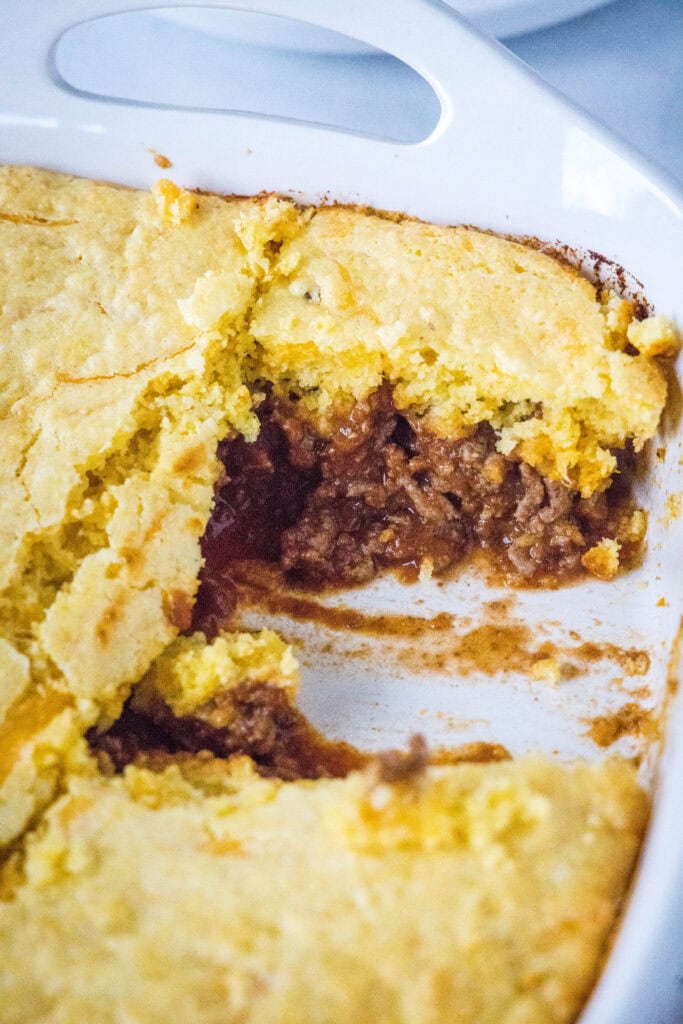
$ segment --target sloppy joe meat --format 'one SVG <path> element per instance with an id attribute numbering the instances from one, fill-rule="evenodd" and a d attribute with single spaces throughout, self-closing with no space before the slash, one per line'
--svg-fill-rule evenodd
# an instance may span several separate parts
<path id="1" fill-rule="evenodd" d="M 430 751 L 424 738 L 418 734 L 411 736 L 406 749 L 391 749 L 372 754 L 360 750 L 347 742 L 328 739 L 315 729 L 303 713 L 290 703 L 282 688 L 271 684 L 246 682 L 223 694 L 215 704 L 194 715 L 178 716 L 160 699 L 151 706 L 136 707 L 135 694 L 127 703 L 117 721 L 104 733 L 91 728 L 87 738 L 103 769 L 108 772 L 121 772 L 129 763 L 159 771 L 172 764 L 207 754 L 224 761 L 235 755 L 250 756 L 259 775 L 288 781 L 328 777 L 341 778 L 368 765 L 373 782 L 394 784 L 408 782 L 420 776 L 428 764 L 493 761 L 510 758 L 509 752 L 503 746 L 483 742 L 466 744 L 450 750 Z"/>
<path id="2" fill-rule="evenodd" d="M 295 395 L 286 400 L 269 395 L 258 410 L 262 428 L 254 444 L 238 438 L 223 442 L 218 451 L 226 472 L 216 487 L 215 506 L 201 545 L 205 563 L 192 626 L 210 634 L 231 614 L 234 598 L 229 566 L 237 559 L 259 559 L 279 563 L 289 583 L 310 589 L 366 583 L 385 567 L 418 567 L 428 558 L 436 575 L 461 562 L 474 548 L 487 551 L 497 569 L 518 580 L 551 585 L 581 572 L 581 555 L 601 538 L 613 536 L 624 508 L 626 488 L 618 475 L 609 490 L 585 499 L 559 482 L 549 480 L 517 458 L 496 452 L 494 430 L 483 422 L 469 436 L 455 440 L 443 439 L 424 427 L 417 416 L 398 412 L 387 384 L 339 418 L 331 431 L 323 436 L 302 413 Z"/>
<path id="3" fill-rule="evenodd" d="M 264 683 L 245 682 L 223 696 L 231 704 L 228 724 L 214 724 L 223 718 L 220 707 L 215 709 L 216 714 L 177 716 L 160 700 L 152 709 L 136 710 L 134 698 L 127 704 L 119 718 L 107 732 L 99 734 L 95 728 L 88 733 L 89 743 L 105 765 L 119 772 L 129 763 L 146 763 L 159 767 L 177 760 L 179 756 L 207 751 L 222 759 L 241 754 L 251 757 L 259 774 L 289 781 L 301 778 L 342 777 L 366 764 L 368 757 L 346 742 L 329 740 L 315 730 L 303 713 L 291 704 L 282 688 Z"/>

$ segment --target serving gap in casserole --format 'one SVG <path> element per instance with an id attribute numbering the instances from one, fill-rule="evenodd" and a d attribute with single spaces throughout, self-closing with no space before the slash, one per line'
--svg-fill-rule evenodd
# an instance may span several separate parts
<path id="1" fill-rule="evenodd" d="M 505 247 L 497 237 L 463 229 L 445 231 L 397 216 L 334 206 L 305 214 L 293 235 L 270 245 L 271 262 L 249 316 L 250 351 L 245 370 L 260 426 L 257 440 L 227 439 L 218 446 L 222 468 L 202 545 L 205 562 L 190 628 L 212 637 L 222 627 L 255 629 L 264 623 L 298 642 L 303 659 L 302 706 L 325 733 L 367 750 L 399 745 L 418 727 L 440 748 L 477 741 L 517 753 L 537 749 L 539 735 L 564 757 L 587 756 L 617 742 L 616 751 L 644 754 L 659 731 L 659 696 L 649 688 L 653 661 L 665 664 L 668 649 L 606 609 L 612 584 L 628 583 L 642 557 L 647 517 L 633 493 L 653 451 L 634 452 L 654 428 L 664 401 L 664 367 L 677 342 L 665 320 L 653 316 L 635 282 L 595 254 L 555 249 L 556 263 L 536 254 L 541 244 Z M 203 281 L 185 309 L 202 308 L 215 285 Z M 497 331 L 494 350 L 471 341 Z M 412 727 L 407 731 L 402 708 L 409 708 Z M 599 293 L 583 280 L 589 270 Z M 502 308 L 513 324 L 499 324 Z M 606 363 L 593 362 L 598 347 Z"/>

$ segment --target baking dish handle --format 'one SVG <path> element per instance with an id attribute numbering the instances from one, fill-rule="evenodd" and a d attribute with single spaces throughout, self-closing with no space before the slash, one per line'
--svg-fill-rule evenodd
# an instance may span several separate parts
<path id="1" fill-rule="evenodd" d="M 487 101 L 475 80 L 481 81 L 480 73 L 470 82 L 472 37 L 478 37 L 479 44 L 494 49 L 499 45 L 482 36 L 449 7 L 438 0 L 392 0 L 370 3 L 365 0 L 345 0 L 345 4 L 328 4 L 313 0 L 214 0 L 167 0 L 163 3 L 146 4 L 144 0 L 111 0 L 101 5 L 94 19 L 92 0 L 52 0 L 48 3 L 30 3 L 14 0 L 12 14 L 3 26 L 4 57 L 0 71 L 0 123 L 11 124 L 24 119 L 34 124 L 52 119 L 75 119 L 95 132 L 102 113 L 102 99 L 82 94 L 68 86 L 58 75 L 54 57 L 56 44 L 66 29 L 113 14 L 167 7 L 215 7 L 285 17 L 351 36 L 393 55 L 412 67 L 432 86 L 441 104 L 441 117 L 430 139 L 442 134 L 452 126 L 454 107 L 466 104 L 469 110 Z M 158 107 L 156 113 L 168 126 L 174 121 L 187 125 L 187 111 Z M 256 116 L 219 111 L 218 116 L 258 120 Z"/>

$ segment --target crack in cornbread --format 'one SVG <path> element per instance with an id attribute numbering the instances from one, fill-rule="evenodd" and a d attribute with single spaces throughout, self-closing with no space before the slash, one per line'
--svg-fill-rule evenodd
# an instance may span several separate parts
<path id="1" fill-rule="evenodd" d="M 664 378 L 653 357 L 671 353 L 676 337 L 661 317 L 638 322 L 628 301 L 597 292 L 575 273 L 536 252 L 468 229 L 442 228 L 345 209 L 304 210 L 278 198 L 232 199 L 192 194 L 164 181 L 149 194 L 30 169 L 0 168 L 0 483 L 0 844 L 31 830 L 7 863 L 4 885 L 12 897 L 0 912 L 4 965 L 0 1021 L 200 1019 L 247 1021 L 319 1019 L 316 1008 L 330 1006 L 330 1020 L 451 1020 L 454 1005 L 463 1007 L 463 1020 L 566 1021 L 575 1013 L 593 975 L 642 832 L 645 801 L 630 765 L 532 770 L 555 781 L 559 809 L 547 836 L 541 823 L 529 850 L 500 839 L 496 796 L 483 833 L 465 824 L 465 856 L 442 856 L 444 874 L 432 873 L 435 855 L 461 846 L 462 786 L 483 798 L 499 777 L 515 808 L 513 822 L 545 822 L 546 791 L 516 766 L 457 767 L 413 782 L 365 793 L 363 777 L 286 786 L 220 775 L 211 785 L 129 769 L 123 779 L 99 778 L 81 737 L 110 727 L 142 677 L 150 681 L 179 632 L 189 630 L 202 560 L 200 548 L 220 473 L 218 443 L 238 433 L 253 441 L 259 429 L 254 410 L 265 382 L 287 400 L 293 394 L 323 434 L 336 415 L 386 385 L 397 404 L 436 435 L 456 442 L 488 422 L 498 450 L 588 498 L 604 489 L 616 464 L 612 449 L 642 442 L 654 432 L 665 398 Z M 215 927 L 186 913 L 201 875 L 186 870 L 196 851 L 197 827 L 234 853 L 242 840 L 220 832 L 231 803 L 210 802 L 226 787 L 238 800 L 274 808 L 273 828 L 254 825 L 255 860 Z M 538 909 L 538 882 L 523 875 L 545 848 L 563 883 L 576 867 L 577 888 L 568 919 L 560 888 L 529 931 L 524 892 Z M 292 668 L 278 674 L 266 648 L 254 643 L 233 676 L 201 685 L 290 685 Z M 329 879 L 320 918 L 311 917 L 301 946 L 289 946 L 286 928 L 301 908 L 277 903 L 305 873 L 313 910 L 317 885 Z M 355 869 L 371 872 L 354 905 L 337 908 L 333 878 L 317 872 L 318 864 L 353 883 Z M 605 858 L 584 860 L 557 822 L 576 811 L 577 829 Z M 315 938 L 325 921 L 345 922 L 351 947 Z M 182 718 L 190 669 L 164 697 Z M 407 907 L 379 882 L 405 870 Z M 95 845 L 66 842 L 70 822 L 80 821 Z M 500 903 L 500 927 L 515 929 L 501 943 L 485 926 Z M 351 831 L 329 841 L 322 819 L 346 820 Z M 221 892 L 226 864 L 220 859 L 216 878 L 207 864 L 206 891 Z M 375 955 L 379 933 L 389 936 L 386 968 Z M 618 553 L 603 547 L 595 565 L 610 567 Z M 397 909 L 408 914 L 406 927 L 393 930 Z M 418 984 L 403 985 L 416 957 Z M 461 917 L 475 930 L 448 932 Z M 259 943 L 267 945 L 267 964 L 258 964 Z M 214 691 L 212 710 L 229 708 Z M 187 642 L 209 652 L 203 636 Z M 273 901 L 261 899 L 270 878 Z M 366 835 L 367 814 L 378 827 Z"/>

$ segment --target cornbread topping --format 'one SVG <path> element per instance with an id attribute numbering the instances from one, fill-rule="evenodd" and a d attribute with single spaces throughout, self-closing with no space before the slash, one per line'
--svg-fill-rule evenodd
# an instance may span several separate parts
<path id="1" fill-rule="evenodd" d="M 327 1021 L 446 1022 L 516 1024 L 571 1022 L 589 990 L 629 878 L 646 821 L 647 802 L 629 762 L 559 765 L 543 759 L 510 760 L 495 746 L 489 763 L 434 764 L 418 738 L 407 753 L 376 759 L 316 735 L 296 707 L 297 667 L 291 648 L 272 631 L 230 633 L 232 565 L 246 557 L 272 561 L 301 588 L 364 582 L 389 566 L 441 572 L 483 547 L 508 577 L 552 585 L 584 571 L 609 580 L 638 552 L 647 519 L 628 499 L 628 462 L 655 430 L 667 396 L 660 360 L 675 352 L 678 337 L 668 321 L 592 284 L 541 252 L 473 229 L 440 227 L 360 209 L 301 207 L 277 197 L 229 198 L 191 193 L 166 180 L 145 193 L 28 168 L 0 168 L 0 843 L 7 851 L 0 879 L 0 1024 L 139 1021 L 288 1023 Z"/>
<path id="2" fill-rule="evenodd" d="M 303 1021 L 414 1022 L 478 1021 L 487 1024 L 535 1024 L 573 1020 L 586 994 L 645 825 L 646 802 L 624 762 L 564 767 L 529 758 L 519 762 L 432 768 L 416 780 L 387 784 L 356 772 L 346 778 L 285 783 L 254 777 L 242 761 L 222 775 L 212 762 L 160 772 L 129 768 L 124 777 L 73 776 L 30 841 L 10 900 L 0 904 L 0 1019 L 6 1024 L 87 1020 L 93 1024 L 112 1024 L 116 1020 L 231 1022 L 298 1024 Z"/>

